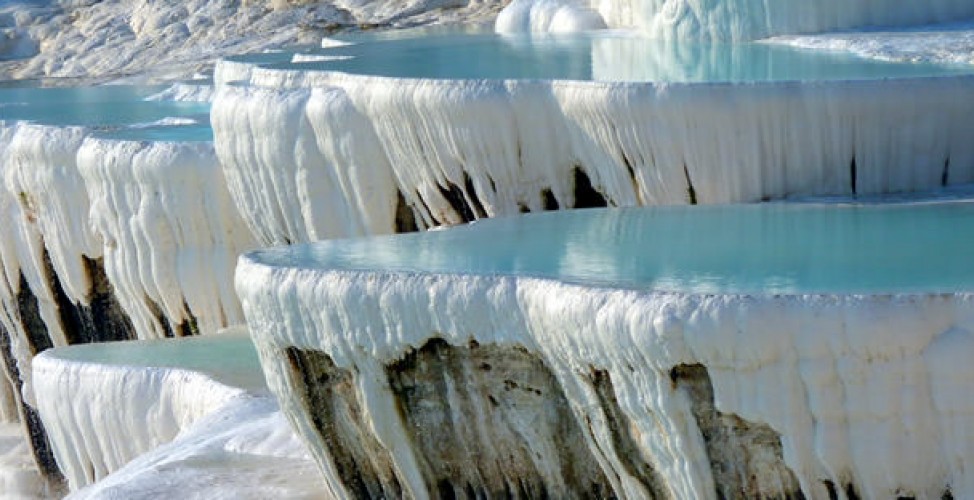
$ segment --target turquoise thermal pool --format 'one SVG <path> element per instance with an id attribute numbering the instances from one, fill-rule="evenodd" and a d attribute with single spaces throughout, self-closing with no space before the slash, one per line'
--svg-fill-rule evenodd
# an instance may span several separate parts
<path id="1" fill-rule="evenodd" d="M 165 119 L 182 118 L 209 126 L 209 103 L 147 100 L 146 98 L 163 90 L 167 86 L 143 86 L 114 85 L 106 86 L 40 88 L 36 87 L 22 87 L 0 88 L 0 120 L 21 120 L 56 126 L 70 125 L 100 127 L 118 127 L 136 124 L 148 126 Z"/>
<path id="2" fill-rule="evenodd" d="M 974 234 L 957 229 L 974 225 L 974 202 L 947 202 L 926 204 L 854 205 L 782 204 L 579 210 L 485 220 L 448 230 L 364 239 L 326 242 L 256 251 L 252 259 L 273 266 L 359 271 L 531 276 L 592 285 L 698 293 L 796 294 L 813 293 L 941 293 L 974 291 Z"/>
<path id="3" fill-rule="evenodd" d="M 939 76 L 972 73 L 971 67 L 917 63 L 897 63 L 866 59 L 843 53 L 802 50 L 769 43 L 705 43 L 661 41 L 617 32 L 596 32 L 579 34 L 539 36 L 455 33 L 446 32 L 419 37 L 390 38 L 368 37 L 347 37 L 351 44 L 312 51 L 304 56 L 305 62 L 286 62 L 286 53 L 255 56 L 254 63 L 277 69 L 327 70 L 355 74 L 405 78 L 462 79 L 544 79 L 567 80 L 681 82 L 723 82 L 845 80 Z"/>
<path id="4" fill-rule="evenodd" d="M 59 348 L 45 352 L 46 356 L 68 361 L 102 365 L 126 367 L 172 368 L 204 373 L 216 380 L 234 387 L 258 390 L 264 388 L 264 381 L 258 357 L 249 335 L 238 333 L 223 334 L 173 339 L 127 341 L 74 345 Z"/>

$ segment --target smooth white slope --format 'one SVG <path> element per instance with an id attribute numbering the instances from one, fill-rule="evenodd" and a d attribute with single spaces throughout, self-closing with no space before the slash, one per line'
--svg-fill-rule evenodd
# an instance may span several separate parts
<path id="1" fill-rule="evenodd" d="M 124 500 L 165 497 L 177 494 L 183 499 L 218 500 L 285 498 L 290 499 L 316 499 L 329 498 L 323 487 L 324 481 L 303 443 L 297 438 L 272 397 L 266 395 L 234 399 L 224 406 L 200 419 L 182 432 L 170 443 L 162 445 L 140 456 L 122 468 L 93 484 L 72 493 L 67 498 L 77 500 L 85 499 Z"/>
<path id="2" fill-rule="evenodd" d="M 713 498 L 715 491 L 708 458 L 685 392 L 675 389 L 669 371 L 676 365 L 701 363 L 713 382 L 716 410 L 768 425 L 781 435 L 785 460 L 808 496 L 827 498 L 824 480 L 842 486 L 852 483 L 863 498 L 940 497 L 948 485 L 954 498 L 973 496 L 974 410 L 971 385 L 974 369 L 962 359 L 974 348 L 974 296 L 966 294 L 919 296 L 792 296 L 688 295 L 590 288 L 528 278 L 369 273 L 268 267 L 245 256 L 238 268 L 236 284 L 263 360 L 268 383 L 310 446 L 323 446 L 286 381 L 289 368 L 283 349 L 290 346 L 326 352 L 338 367 L 356 372 L 361 404 L 378 440 L 390 451 L 404 489 L 425 492 L 404 428 L 382 367 L 436 336 L 460 347 L 475 339 L 480 344 L 519 345 L 541 357 L 557 378 L 582 428 L 591 428 L 589 448 L 630 497 L 644 494 L 609 447 L 595 446 L 595 441 L 611 441 L 599 399 L 588 379 L 594 367 L 609 372 L 619 406 L 632 423 L 631 434 L 676 498 Z M 340 497 L 345 489 L 328 461 L 321 464 L 331 489 Z"/>

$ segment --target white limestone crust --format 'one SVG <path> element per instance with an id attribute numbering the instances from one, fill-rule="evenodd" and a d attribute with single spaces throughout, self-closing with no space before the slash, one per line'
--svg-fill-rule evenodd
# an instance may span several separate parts
<path id="1" fill-rule="evenodd" d="M 351 272 L 272 267 L 246 256 L 239 263 L 236 283 L 271 388 L 309 446 L 320 446 L 315 429 L 308 427 L 293 387 L 287 381 L 288 365 L 282 350 L 291 346 L 325 352 L 339 368 L 357 372 L 364 412 L 380 442 L 390 451 L 405 488 L 421 499 L 425 491 L 382 368 L 435 336 L 453 345 L 480 344 L 518 345 L 539 356 L 554 373 L 580 422 L 591 424 L 595 442 L 604 442 L 610 434 L 587 376 L 593 368 L 609 372 L 620 408 L 633 424 L 640 454 L 654 466 L 675 498 L 712 498 L 715 490 L 703 441 L 694 421 L 686 395 L 673 387 L 669 373 L 675 365 L 702 364 L 712 377 L 716 410 L 768 425 L 781 436 L 786 465 L 795 473 L 806 496 L 827 498 L 826 480 L 842 489 L 850 483 L 863 498 L 885 498 L 895 496 L 940 497 L 948 487 L 955 498 L 974 494 L 969 462 L 974 455 L 974 418 L 970 388 L 974 375 L 960 359 L 974 347 L 974 299 L 971 295 L 785 296 L 689 295 L 603 289 L 525 278 Z M 621 481 L 619 490 L 636 497 L 641 490 L 609 448 L 592 447 L 592 453 Z M 339 496 L 346 490 L 326 459 L 321 465 L 332 491 Z"/>

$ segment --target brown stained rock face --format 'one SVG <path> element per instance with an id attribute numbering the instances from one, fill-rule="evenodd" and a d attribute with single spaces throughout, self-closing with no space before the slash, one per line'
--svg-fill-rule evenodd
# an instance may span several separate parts
<path id="1" fill-rule="evenodd" d="M 427 490 L 433 498 L 614 498 L 618 496 L 589 446 L 585 428 L 573 411 L 557 379 L 540 357 L 519 346 L 481 345 L 472 341 L 466 346 L 455 346 L 435 337 L 384 367 L 403 427 Z M 390 453 L 377 439 L 366 417 L 355 369 L 339 368 L 326 353 L 289 347 L 286 351 L 295 391 L 325 450 L 316 450 L 319 459 L 331 464 L 348 492 L 356 498 L 401 498 L 409 494 Z M 680 365 L 671 371 L 674 390 L 685 394 L 691 402 L 691 410 L 705 442 L 718 498 L 803 498 L 797 479 L 784 462 L 780 436 L 768 426 L 716 411 L 710 377 L 703 365 Z M 593 369 L 588 376 L 611 436 L 611 443 L 600 443 L 599 448 L 613 450 L 627 475 L 637 480 L 651 498 L 673 498 L 671 490 L 639 445 L 639 428 L 619 406 L 609 371 Z"/>
<path id="2" fill-rule="evenodd" d="M 386 373 L 426 486 L 432 498 L 615 498 L 615 494 L 588 448 L 581 430 L 555 378 L 540 359 L 521 348 L 472 345 L 457 347 L 435 338 L 386 367 Z M 298 393 L 305 395 L 304 406 L 347 490 L 357 498 L 401 498 L 404 493 L 388 452 L 377 441 L 363 415 L 354 372 L 336 367 L 327 353 L 289 348 L 287 354 Z"/>
<path id="3" fill-rule="evenodd" d="M 49 438 L 36 410 L 22 400 L 23 381 L 18 363 L 12 348 L 11 332 L 0 324 L 0 357 L 3 363 L 3 373 L 12 383 L 16 401 L 23 424 L 27 431 L 28 444 L 35 462 L 47 482 L 48 491 L 53 495 L 66 492 L 66 482 L 54 458 Z M 16 299 L 17 307 L 15 313 L 23 329 L 31 354 L 35 354 L 51 347 L 52 343 L 46 326 L 40 316 L 37 300 L 22 273 L 19 278 L 20 286 Z"/>
<path id="4" fill-rule="evenodd" d="M 387 374 L 430 493 L 440 498 L 604 498 L 615 496 L 613 490 L 588 448 L 580 427 L 556 379 L 540 358 L 519 347 L 471 344 L 463 347 L 452 346 L 440 339 L 433 339 L 387 367 Z"/>
<path id="5" fill-rule="evenodd" d="M 612 438 L 612 444 L 626 472 L 641 482 L 654 499 L 664 499 L 672 497 L 664 481 L 647 461 L 643 457 L 639 449 L 636 437 L 632 434 L 635 430 L 634 424 L 619 406 L 609 374 L 606 370 L 593 370 L 590 376 L 590 380 L 598 396 L 600 405 L 605 415 Z"/>
<path id="6" fill-rule="evenodd" d="M 295 391 L 305 396 L 301 402 L 326 448 L 326 452 L 347 491 L 357 498 L 400 498 L 404 495 L 399 480 L 394 471 L 390 455 L 378 442 L 363 415 L 361 399 L 355 383 L 353 372 L 337 367 L 328 355 L 319 351 L 292 348 L 286 350 L 292 377 L 296 384 Z"/>
<path id="7" fill-rule="evenodd" d="M 796 477 L 784 462 L 780 435 L 770 427 L 764 424 L 749 422 L 735 415 L 720 412 L 715 409 L 712 382 L 704 365 L 678 365 L 672 369 L 670 375 L 676 389 L 686 393 L 691 403 L 691 409 L 705 442 L 717 491 L 718 498 L 729 499 L 758 498 L 782 498 L 795 499 L 804 498 Z"/>

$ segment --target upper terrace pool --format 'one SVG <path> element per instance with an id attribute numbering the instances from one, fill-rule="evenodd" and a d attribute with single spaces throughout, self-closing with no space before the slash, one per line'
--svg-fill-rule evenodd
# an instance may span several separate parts
<path id="1" fill-rule="evenodd" d="M 305 51 L 297 59 L 289 60 L 289 53 L 254 55 L 251 61 L 271 68 L 321 70 L 390 77 L 448 79 L 540 79 L 596 81 L 721 82 L 841 80 L 917 77 L 968 74 L 974 72 L 971 66 L 924 63 L 897 63 L 866 59 L 845 53 L 800 49 L 767 43 L 699 43 L 656 40 L 620 32 L 607 31 L 567 35 L 499 35 L 491 33 L 464 33 L 434 32 L 419 36 L 383 37 L 371 35 L 347 36 L 343 39 L 350 44 Z"/>
<path id="2" fill-rule="evenodd" d="M 808 293 L 945 293 L 974 291 L 974 233 L 957 229 L 974 226 L 974 202 L 940 202 L 927 204 L 859 205 L 776 204 L 564 211 L 485 220 L 447 230 L 365 239 L 323 242 L 254 252 L 251 258 L 266 265 L 334 270 L 528 276 L 601 286 L 697 293 L 801 294 Z"/>

